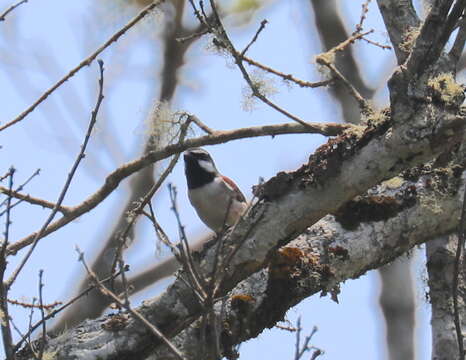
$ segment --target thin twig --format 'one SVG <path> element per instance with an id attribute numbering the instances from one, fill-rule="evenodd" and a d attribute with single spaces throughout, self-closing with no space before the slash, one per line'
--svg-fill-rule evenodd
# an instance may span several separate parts
<path id="1" fill-rule="evenodd" d="M 187 42 L 197 38 L 199 38 L 208 33 L 210 32 L 207 30 L 202 30 L 202 31 L 188 35 L 188 36 L 176 38 L 176 42 L 177 41 L 181 43 Z"/>
<path id="2" fill-rule="evenodd" d="M 301 333 L 302 329 L 301 324 L 301 317 L 298 317 L 297 324 L 297 329 L 295 339 L 296 339 L 295 346 L 295 355 L 294 360 L 299 360 L 300 356 L 299 354 L 301 349 L 300 343 L 301 337 Z"/>
<path id="3" fill-rule="evenodd" d="M 322 350 L 318 349 L 313 346 L 309 346 L 310 341 L 318 330 L 316 326 L 314 326 L 310 334 L 305 337 L 302 347 L 300 344 L 302 327 L 301 326 L 301 317 L 298 317 L 297 323 L 296 336 L 295 351 L 295 355 L 294 360 L 300 360 L 306 352 L 312 349 L 316 349 L 311 358 L 311 359 L 315 359 L 319 355 L 323 354 Z"/>
<path id="4" fill-rule="evenodd" d="M 131 28 L 151 13 L 151 11 L 166 0 L 157 0 L 148 5 L 124 26 L 107 40 L 106 42 L 74 68 L 66 75 L 45 92 L 30 106 L 14 119 L 2 126 L 0 126 L 0 132 L 22 120 L 30 113 L 52 93 L 84 67 L 90 65 L 99 55 L 101 53 L 114 42 L 115 42 Z"/>
<path id="5" fill-rule="evenodd" d="M 14 347 L 14 352 L 18 351 L 21 346 L 26 339 L 40 326 L 41 326 L 43 321 L 46 321 L 54 317 L 63 310 L 65 309 L 87 294 L 92 290 L 96 288 L 96 284 L 92 284 L 85 289 L 80 293 L 58 308 L 47 314 L 44 318 L 37 322 L 33 325 L 29 324 L 29 330 Z M 106 278 L 101 281 L 102 283 L 106 283 L 121 275 L 120 271 Z M 33 299 L 33 303 L 31 307 L 32 310 L 37 307 L 34 303 L 35 299 Z M 121 271 L 127 271 L 128 269 L 127 267 Z"/>
<path id="6" fill-rule="evenodd" d="M 310 82 L 299 79 L 290 74 L 286 74 L 267 66 L 252 59 L 246 56 L 243 56 L 244 61 L 251 65 L 255 66 L 267 72 L 275 75 L 280 77 L 286 81 L 290 81 L 304 88 L 315 88 L 330 85 L 335 79 L 331 79 L 317 82 Z"/>
<path id="7" fill-rule="evenodd" d="M 153 209 L 152 202 L 148 202 L 150 203 L 148 204 L 150 213 L 143 211 L 143 213 L 152 223 L 154 227 L 155 232 L 159 240 L 168 247 L 171 251 L 173 255 L 178 256 L 179 256 L 176 246 L 173 245 L 168 236 L 160 225 L 156 219 L 154 210 Z"/>
<path id="8" fill-rule="evenodd" d="M 5 21 L 5 17 L 16 8 L 23 4 L 28 2 L 28 0 L 22 0 L 12 5 L 3 12 L 0 16 L 0 22 Z"/>
<path id="9" fill-rule="evenodd" d="M 201 24 L 205 26 L 205 27 L 209 29 L 208 23 L 205 22 L 204 19 L 198 10 L 193 0 L 189 0 L 189 2 L 191 5 L 193 9 L 195 15 Z"/>
<path id="10" fill-rule="evenodd" d="M 210 135 L 212 135 L 216 132 L 215 131 L 202 122 L 197 116 L 191 114 L 189 115 L 188 115 L 191 121 L 194 123 L 201 129 L 205 132 Z"/>
<path id="11" fill-rule="evenodd" d="M 181 255 L 181 258 L 185 261 L 186 265 L 185 271 L 190 279 L 189 284 L 195 289 L 200 301 L 204 302 L 208 295 L 205 289 L 206 285 L 205 279 L 198 272 L 191 255 L 191 252 L 185 231 L 184 225 L 182 224 L 180 215 L 177 206 L 177 191 L 175 185 L 174 187 L 171 183 L 168 185 L 171 205 L 171 209 L 175 216 L 177 222 L 179 234 L 181 240 L 178 247 Z"/>
<path id="12" fill-rule="evenodd" d="M 363 24 L 366 19 L 368 11 L 369 10 L 368 7 L 371 0 L 366 0 L 361 6 L 361 13 L 359 22 L 356 26 L 356 30 L 355 31 L 353 34 L 354 35 L 361 32 L 363 29 Z"/>
<path id="13" fill-rule="evenodd" d="M 101 293 L 106 296 L 110 298 L 120 306 L 125 309 L 136 319 L 143 323 L 147 328 L 149 330 L 158 338 L 163 341 L 170 350 L 178 359 L 183 360 L 185 359 L 179 351 L 161 331 L 151 323 L 137 311 L 121 300 L 116 294 L 111 291 L 98 279 L 96 275 L 88 266 L 84 259 L 84 254 L 78 249 L 76 249 L 79 255 L 79 259 L 83 264 L 89 276 L 93 281 Z"/>
<path id="14" fill-rule="evenodd" d="M 128 284 L 126 276 L 125 271 L 123 271 L 127 265 L 126 266 L 124 262 L 122 253 L 120 251 L 120 254 L 118 260 L 119 269 L 120 269 L 122 285 L 124 298 L 124 305 L 125 307 L 129 307 L 130 305 Z"/>
<path id="15" fill-rule="evenodd" d="M 365 41 L 369 44 L 373 45 L 380 48 L 384 50 L 391 50 L 392 48 L 393 47 L 389 45 L 385 45 L 375 41 L 369 39 L 365 37 L 360 38 Z"/>
<path id="16" fill-rule="evenodd" d="M 27 344 L 35 358 L 36 357 L 37 357 L 35 349 L 32 344 L 31 335 L 32 335 L 31 326 L 33 318 L 34 312 L 34 308 L 36 307 L 32 306 L 30 310 L 29 317 L 29 324 L 28 329 L 29 329 L 28 333 L 22 336 L 22 338 L 27 339 Z M 35 298 L 33 298 L 33 305 L 37 299 Z M 16 352 L 15 348 L 14 351 L 15 352 Z"/>
<path id="17" fill-rule="evenodd" d="M 266 25 L 269 22 L 265 19 L 263 20 L 262 20 L 258 29 L 255 34 L 251 40 L 241 53 L 241 57 L 244 57 L 246 53 L 252 45 L 257 39 L 260 33 L 264 30 Z"/>
<path id="18" fill-rule="evenodd" d="M 41 305 L 35 304 L 35 300 L 34 298 L 32 303 L 27 303 L 16 300 L 8 299 L 8 303 L 28 309 L 34 307 L 34 308 L 38 308 L 42 307 L 45 310 L 50 311 L 60 305 L 62 305 L 62 302 L 58 301 L 54 302 L 50 304 L 43 304 Z"/>
<path id="19" fill-rule="evenodd" d="M 40 198 L 33 197 L 28 194 L 22 194 L 15 190 L 12 190 L 11 193 L 7 187 L 0 186 L 0 193 L 11 196 L 13 198 L 19 199 L 21 200 L 10 206 L 11 208 L 24 201 L 33 205 L 36 205 L 51 209 L 55 208 L 56 204 Z M 64 206 L 59 206 L 58 211 L 65 215 L 72 210 L 70 207 Z M 0 217 L 7 211 L 5 210 L 0 213 Z"/>
<path id="20" fill-rule="evenodd" d="M 22 191 L 27 184 L 35 177 L 39 175 L 41 170 L 39 169 L 37 169 L 29 178 L 14 190 L 14 192 L 18 192 Z M 0 203 L 0 207 L 3 206 L 6 201 L 5 199 L 4 201 Z M 2 189 L 0 189 L 0 192 L 2 192 Z M 6 188 L 1 187 L 4 189 Z M 14 195 L 13 197 L 15 197 Z"/>
<path id="21" fill-rule="evenodd" d="M 216 283 L 214 289 L 212 293 L 214 298 L 216 297 L 219 292 L 224 279 L 226 275 L 227 267 L 226 265 L 231 264 L 233 258 L 248 238 L 252 231 L 264 216 L 264 211 L 262 213 L 256 216 L 253 223 L 249 227 L 242 236 L 240 240 L 234 242 L 235 244 L 228 254 L 220 258 L 221 262 L 218 267 L 219 271 L 216 275 Z M 241 222 L 242 218 L 241 217 L 235 226 L 237 226 Z M 234 234 L 234 228 L 228 236 L 233 236 L 230 234 Z M 252 206 L 253 201 L 251 201 L 249 206 Z M 245 212 L 245 215 L 249 210 L 248 208 Z"/>
<path id="22" fill-rule="evenodd" d="M 7 359 L 13 359 L 14 354 L 13 347 L 13 343 L 10 325 L 10 320 L 8 306 L 8 294 L 9 288 L 4 279 L 7 263 L 6 257 L 7 255 L 7 248 L 9 240 L 9 235 L 11 223 L 10 213 L 11 207 L 11 201 L 12 197 L 8 194 L 4 237 L 0 249 L 0 303 L 1 319 L 0 324 L 2 335 L 4 351 Z M 10 191 L 13 189 L 15 168 L 10 166 L 9 173 L 9 185 L 8 187 Z"/>
<path id="23" fill-rule="evenodd" d="M 460 271 L 460 267 L 462 260 L 462 252 L 464 248 L 465 244 L 466 220 L 466 188 L 463 197 L 463 204 L 462 209 L 461 216 L 458 228 L 458 237 L 456 253 L 455 257 L 453 282 L 452 295 L 453 299 L 454 317 L 455 329 L 457 338 L 458 346 L 459 359 L 461 360 L 465 359 L 465 353 L 463 336 L 460 317 L 459 312 L 458 295 L 459 275 Z"/>
<path id="24" fill-rule="evenodd" d="M 254 82 L 245 68 L 243 62 L 244 61 L 243 54 L 237 51 L 229 37 L 222 23 L 216 7 L 215 0 L 210 0 L 210 3 L 215 23 L 215 27 L 210 28 L 211 32 L 216 36 L 217 43 L 225 48 L 233 57 L 244 79 L 252 91 L 252 95 L 282 114 L 294 121 L 304 126 L 307 126 L 305 121 L 287 111 L 271 101 L 263 94 L 261 92 L 259 87 Z M 356 37 L 360 35 L 355 35 Z"/>
<path id="25" fill-rule="evenodd" d="M 39 270 L 39 301 L 42 326 L 42 339 L 38 356 L 38 360 L 42 360 L 43 355 L 46 343 L 46 325 L 44 309 L 43 304 L 43 287 L 44 285 L 42 280 L 43 274 L 43 269 Z"/>
<path id="26" fill-rule="evenodd" d="M 63 217 L 51 224 L 41 236 L 44 237 L 66 225 L 77 218 L 93 209 L 111 194 L 123 180 L 144 168 L 156 162 L 193 147 L 198 147 L 223 143 L 228 141 L 263 136 L 273 136 L 287 134 L 300 134 L 318 133 L 327 136 L 335 136 L 340 134 L 347 130 L 356 128 L 354 125 L 338 123 L 309 123 L 305 126 L 294 123 L 284 123 L 286 124 L 268 125 L 222 131 L 215 131 L 215 135 L 207 135 L 196 138 L 190 138 L 181 143 L 168 145 L 161 150 L 150 152 L 138 159 L 123 165 L 118 168 L 106 177 L 103 185 L 95 192 L 78 205 L 72 208 L 66 217 Z M 8 248 L 8 255 L 13 254 L 32 243 L 38 233 L 33 233 L 12 244 Z"/>
<path id="27" fill-rule="evenodd" d="M 150 201 L 171 172 L 179 159 L 180 153 L 177 153 L 171 160 L 169 164 L 162 174 L 159 177 L 157 181 L 151 188 L 141 201 L 139 201 L 137 206 L 131 211 L 131 220 L 127 224 L 120 237 L 113 264 L 112 265 L 112 272 L 114 272 L 118 260 L 121 256 L 121 253 L 126 244 L 126 239 L 129 232 L 138 217 L 142 212 L 144 208 Z M 183 142 L 185 140 L 191 120 L 191 116 L 187 116 L 187 120 L 181 125 L 179 137 L 178 144 Z"/>
<path id="28" fill-rule="evenodd" d="M 103 91 L 103 82 L 104 64 L 102 60 L 98 60 L 100 76 L 98 83 L 99 85 L 98 95 L 95 107 L 91 114 L 91 118 L 89 124 L 81 149 L 73 165 L 53 210 L 41 228 L 36 234 L 28 251 L 16 269 L 7 281 L 7 286 L 10 287 L 16 279 L 19 274 L 32 254 L 40 239 L 44 234 L 49 225 L 53 220 L 55 216 L 58 212 L 61 205 L 70 186 L 72 180 L 79 166 L 81 161 L 85 156 L 85 152 L 93 129 L 96 122 L 99 109 L 104 98 Z"/>
<path id="29" fill-rule="evenodd" d="M 331 71 L 334 76 L 346 86 L 350 93 L 358 103 L 361 111 L 364 114 L 369 114 L 373 112 L 371 107 L 368 102 L 358 91 L 344 76 L 327 58 L 328 57 L 320 55 L 316 57 L 316 62 L 321 65 L 325 66 Z"/>

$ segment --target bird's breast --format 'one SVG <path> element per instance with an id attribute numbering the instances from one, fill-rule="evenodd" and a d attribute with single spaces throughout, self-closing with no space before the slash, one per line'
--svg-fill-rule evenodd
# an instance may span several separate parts
<path id="1" fill-rule="evenodd" d="M 228 191 L 220 179 L 214 179 L 214 181 L 201 187 L 190 190 L 188 194 L 190 201 L 200 218 L 208 227 L 217 232 L 222 229 L 225 221 L 228 226 L 234 225 L 246 208 L 246 203 L 237 201 L 234 197 L 234 193 Z M 227 217 L 227 210 L 229 210 Z"/>

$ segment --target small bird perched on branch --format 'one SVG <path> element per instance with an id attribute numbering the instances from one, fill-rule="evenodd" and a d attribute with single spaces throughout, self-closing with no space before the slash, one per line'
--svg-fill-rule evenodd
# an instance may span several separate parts
<path id="1" fill-rule="evenodd" d="M 201 148 L 188 149 L 184 154 L 185 172 L 187 182 L 189 199 L 201 220 L 211 229 L 217 233 L 221 232 L 224 227 L 234 225 L 247 208 L 247 203 L 245 197 L 234 182 L 229 178 L 219 173 L 212 158 L 208 152 Z"/>

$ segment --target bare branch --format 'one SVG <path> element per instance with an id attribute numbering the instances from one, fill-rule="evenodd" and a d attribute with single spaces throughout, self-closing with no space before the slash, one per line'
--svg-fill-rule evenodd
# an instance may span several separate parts
<path id="1" fill-rule="evenodd" d="M 331 71 L 334 76 L 346 86 L 350 93 L 355 99 L 358 102 L 361 112 L 366 115 L 372 114 L 373 110 L 366 99 L 364 99 L 354 86 L 349 82 L 327 58 L 325 55 L 319 55 L 315 58 L 317 63 L 327 67 Z"/>
<path id="2" fill-rule="evenodd" d="M 375 91 L 366 84 L 362 76 L 361 69 L 356 60 L 354 49 L 350 46 L 340 46 L 340 44 L 347 43 L 349 39 L 362 32 L 362 29 L 351 34 L 346 30 L 345 23 L 342 12 L 339 11 L 340 2 L 336 0 L 310 0 L 309 3 L 313 9 L 314 21 L 316 25 L 316 30 L 320 37 L 325 51 L 330 51 L 336 47 L 343 48 L 338 53 L 334 51 L 330 54 L 330 58 L 335 58 L 334 65 L 349 82 L 361 93 L 364 98 L 371 99 Z M 354 98 L 349 94 L 345 86 L 342 82 L 334 82 L 330 88 L 330 92 L 340 104 L 343 117 L 345 122 L 357 124 L 361 122 L 361 112 L 358 103 L 354 103 Z M 365 21 L 360 17 L 361 26 Z M 366 42 L 369 40 L 364 37 L 362 37 Z"/>
<path id="3" fill-rule="evenodd" d="M 39 307 L 41 316 L 42 330 L 41 340 L 39 352 L 38 357 L 39 360 L 42 360 L 46 343 L 46 325 L 44 309 L 43 296 L 43 289 L 44 285 L 42 280 L 43 276 L 43 269 L 39 270 Z"/>
<path id="4" fill-rule="evenodd" d="M 10 319 L 8 307 L 8 296 L 9 286 L 5 283 L 4 278 L 7 265 L 7 259 L 6 261 L 8 243 L 9 241 L 9 234 L 11 222 L 11 201 L 12 197 L 8 194 L 7 199 L 7 203 L 4 238 L 3 239 L 0 246 L 0 320 L 0 324 L 2 335 L 4 352 L 8 360 L 14 360 L 14 353 L 12 345 L 13 343 L 10 325 Z M 16 170 L 12 167 L 8 171 L 9 184 L 8 188 L 10 192 L 12 191 L 14 182 L 14 174 Z"/>
<path id="5" fill-rule="evenodd" d="M 45 92 L 30 106 L 14 119 L 0 127 L 0 132 L 24 119 L 31 112 L 51 94 L 79 71 L 86 66 L 88 66 L 107 48 L 114 42 L 115 42 L 131 28 L 151 13 L 150 12 L 166 0 L 157 0 L 148 5 L 124 26 L 107 40 L 106 42 L 78 65 L 69 72 L 66 76 L 61 79 Z"/>
<path id="6" fill-rule="evenodd" d="M 116 252 L 114 261 L 112 265 L 112 274 L 115 270 L 118 259 L 121 257 L 121 253 L 126 244 L 126 239 L 129 232 L 146 205 L 147 205 L 163 183 L 167 177 L 172 171 L 178 160 L 181 153 L 177 153 L 170 162 L 168 166 L 160 176 L 155 184 L 151 188 L 148 192 L 141 200 L 134 209 L 131 210 L 130 219 L 121 234 Z M 189 126 L 191 121 L 189 115 L 187 121 L 181 125 L 179 139 L 178 144 L 183 142 L 187 134 Z M 121 276 L 124 276 L 123 272 Z"/>
<path id="7" fill-rule="evenodd" d="M 212 129 L 202 122 L 198 117 L 194 115 L 190 115 L 190 118 L 193 123 L 194 123 L 206 133 L 210 135 L 213 135 L 215 132 L 216 131 Z"/>
<path id="8" fill-rule="evenodd" d="M 246 56 L 243 56 L 244 61 L 251 65 L 255 66 L 267 72 L 275 75 L 280 77 L 284 80 L 293 82 L 301 87 L 315 88 L 330 85 L 333 81 L 333 79 L 326 80 L 318 82 L 310 82 L 299 79 L 290 74 L 286 74 L 274 69 L 260 63 Z"/>
<path id="9" fill-rule="evenodd" d="M 95 289 L 96 285 L 92 284 L 85 289 L 77 295 L 68 301 L 58 308 L 54 310 L 49 312 L 44 318 L 32 325 L 32 322 L 30 323 L 29 328 L 27 333 L 21 337 L 20 341 L 14 346 L 14 352 L 18 351 L 21 346 L 30 336 L 38 327 L 42 326 L 42 323 L 52 318 L 81 298 L 89 294 L 90 291 Z M 111 281 L 120 275 L 120 270 L 118 272 L 100 281 L 104 284 Z M 35 305 L 34 302 L 29 307 L 33 309 L 39 306 Z M 128 269 L 127 267 L 121 271 L 127 271 Z M 42 305 L 43 308 L 47 309 L 46 305 Z M 53 304 L 58 304 L 57 302 Z"/>
<path id="10" fill-rule="evenodd" d="M 143 316 L 136 310 L 131 308 L 129 304 L 125 301 L 123 301 L 115 294 L 107 288 L 105 286 L 96 276 L 94 272 L 88 267 L 84 259 L 84 255 L 78 248 L 79 258 L 81 262 L 82 262 L 88 274 L 102 294 L 109 297 L 120 306 L 128 311 L 132 316 L 143 324 L 153 334 L 158 338 L 162 340 L 165 345 L 169 347 L 173 354 L 175 354 L 178 359 L 184 360 L 184 357 L 175 346 L 171 343 L 169 339 L 163 335 L 157 327 L 152 324 Z"/>
<path id="11" fill-rule="evenodd" d="M 32 245 L 28 250 L 28 251 L 10 277 L 7 281 L 6 286 L 9 287 L 13 284 L 19 274 L 32 254 L 39 241 L 44 235 L 49 225 L 53 220 L 59 209 L 71 184 L 71 182 L 82 160 L 85 156 L 85 153 L 92 131 L 97 120 L 97 115 L 104 97 L 103 94 L 103 74 L 104 70 L 103 61 L 99 59 L 98 63 L 100 72 L 98 96 L 94 110 L 92 112 L 91 117 L 87 131 L 79 153 L 69 173 L 66 181 L 55 205 L 51 213 L 39 231 L 36 233 L 31 241 Z"/>
<path id="12" fill-rule="evenodd" d="M 19 186 L 15 189 L 15 192 L 19 192 L 23 190 L 26 185 L 35 177 L 39 175 L 40 171 L 40 169 L 37 169 L 30 177 Z M 0 206 L 3 206 L 6 202 L 8 200 L 4 200 L 4 201 L 0 203 Z M 5 189 L 4 187 L 3 189 Z M 13 197 L 15 197 L 14 195 Z"/>
<path id="13" fill-rule="evenodd" d="M 265 19 L 263 20 L 262 20 L 258 29 L 255 34 L 251 40 L 241 53 L 241 57 L 244 57 L 246 53 L 252 45 L 257 40 L 260 33 L 264 30 L 266 25 L 269 22 Z"/>
<path id="14" fill-rule="evenodd" d="M 0 15 L 0 22 L 1 22 L 5 21 L 5 17 L 16 8 L 23 4 L 28 2 L 28 0 L 22 0 L 12 5 L 1 14 Z"/>
<path id="15" fill-rule="evenodd" d="M 56 204 L 42 199 L 33 197 L 28 194 L 23 194 L 13 190 L 10 192 L 8 188 L 0 186 L 0 193 L 7 195 L 12 197 L 10 198 L 16 198 L 34 205 L 38 205 L 46 208 L 53 209 L 56 207 Z M 62 205 L 58 207 L 58 211 L 65 215 L 72 210 L 70 208 Z M 6 211 L 5 209 L 3 212 L 0 212 L 0 217 Z M 20 202 L 15 203 L 11 206 L 13 207 Z"/>

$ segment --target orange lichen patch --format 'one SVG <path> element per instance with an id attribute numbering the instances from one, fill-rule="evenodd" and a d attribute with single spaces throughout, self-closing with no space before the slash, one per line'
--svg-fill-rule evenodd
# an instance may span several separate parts
<path id="1" fill-rule="evenodd" d="M 123 329 L 127 326 L 128 320 L 128 316 L 124 314 L 112 314 L 110 315 L 109 315 L 107 320 L 101 325 L 102 328 L 108 331 L 115 332 L 119 331 Z"/>
<path id="2" fill-rule="evenodd" d="M 318 272 L 320 267 L 318 254 L 308 253 L 307 252 L 295 247 L 283 247 L 276 251 L 272 257 L 269 264 L 269 269 L 271 278 L 276 279 L 288 279 L 294 277 L 303 275 L 303 273 L 308 271 L 310 266 L 314 268 Z"/>
<path id="3" fill-rule="evenodd" d="M 231 297 L 230 301 L 231 305 L 232 308 L 242 313 L 248 312 L 249 311 L 251 306 L 255 303 L 256 300 L 250 295 L 246 294 L 239 294 Z"/>
<path id="4" fill-rule="evenodd" d="M 303 259 L 305 255 L 300 249 L 296 248 L 289 247 L 285 247 L 278 250 L 273 256 L 269 264 L 269 269 L 271 277 L 275 279 L 286 279 L 292 277 L 296 272 L 299 266 L 303 263 Z"/>

